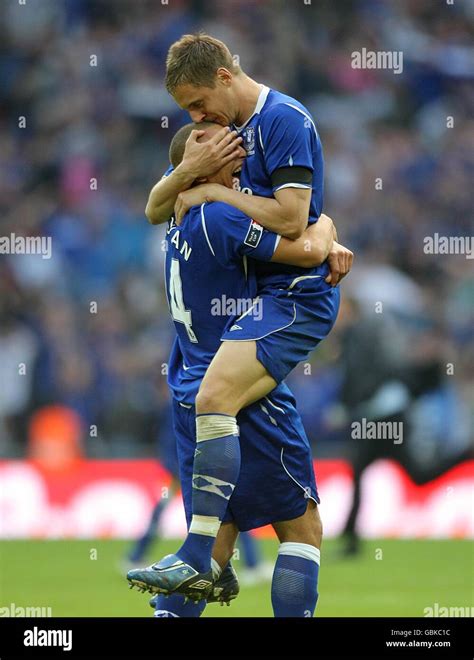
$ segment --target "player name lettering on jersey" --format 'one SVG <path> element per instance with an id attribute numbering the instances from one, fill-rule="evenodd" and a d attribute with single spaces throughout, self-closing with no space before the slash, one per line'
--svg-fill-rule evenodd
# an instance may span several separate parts
<path id="1" fill-rule="evenodd" d="M 170 241 L 174 246 L 184 257 L 185 261 L 188 261 L 192 253 L 192 248 L 184 238 L 182 241 L 180 232 L 177 229 L 171 238 Z"/>

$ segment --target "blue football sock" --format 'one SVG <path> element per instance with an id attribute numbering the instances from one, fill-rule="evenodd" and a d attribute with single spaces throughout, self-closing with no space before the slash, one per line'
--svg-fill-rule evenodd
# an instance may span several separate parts
<path id="1" fill-rule="evenodd" d="M 285 542 L 280 545 L 278 557 L 274 571 L 271 592 L 274 617 L 313 617 L 318 597 L 317 587 L 319 570 L 320 551 L 312 545 L 292 542 Z"/>
<path id="2" fill-rule="evenodd" d="M 219 414 L 206 414 L 196 416 L 197 441 L 193 471 L 192 519 L 187 538 L 177 554 L 180 558 L 200 572 L 209 571 L 213 546 L 228 505 L 228 501 L 234 489 L 240 470 L 240 455 L 239 432 L 235 417 Z"/>
<path id="3" fill-rule="evenodd" d="M 161 595 L 157 598 L 156 603 L 154 616 L 158 618 L 165 617 L 180 617 L 195 618 L 200 617 L 206 605 L 206 600 L 202 600 L 195 604 L 193 601 L 189 600 L 185 604 L 184 597 L 180 594 L 172 594 L 167 597 Z"/>

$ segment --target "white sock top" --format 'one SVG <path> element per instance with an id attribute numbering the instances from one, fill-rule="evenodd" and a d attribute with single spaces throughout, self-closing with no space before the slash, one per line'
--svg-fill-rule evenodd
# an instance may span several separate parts
<path id="1" fill-rule="evenodd" d="M 320 550 L 314 546 L 309 544 L 293 542 L 285 542 L 280 544 L 278 554 L 296 556 L 313 561 L 320 565 Z"/>

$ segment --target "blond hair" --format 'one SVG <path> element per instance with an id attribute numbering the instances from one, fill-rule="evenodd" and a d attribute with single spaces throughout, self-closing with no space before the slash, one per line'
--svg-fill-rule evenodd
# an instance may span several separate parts
<path id="1" fill-rule="evenodd" d="M 166 63 L 166 77 L 165 82 L 168 92 L 172 95 L 179 85 L 187 84 L 215 88 L 215 78 L 217 70 L 223 66 L 235 75 L 240 72 L 240 67 L 234 63 L 232 56 L 228 48 L 223 42 L 204 33 L 184 35 L 169 48 Z"/>

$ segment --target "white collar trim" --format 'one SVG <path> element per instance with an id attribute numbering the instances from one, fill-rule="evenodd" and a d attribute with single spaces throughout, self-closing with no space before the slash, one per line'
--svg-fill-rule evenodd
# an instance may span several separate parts
<path id="1" fill-rule="evenodd" d="M 270 89 L 268 86 L 262 84 L 260 93 L 254 111 L 247 121 L 243 125 L 239 126 L 234 126 L 238 133 L 243 130 L 254 116 L 260 113 L 266 102 Z"/>

